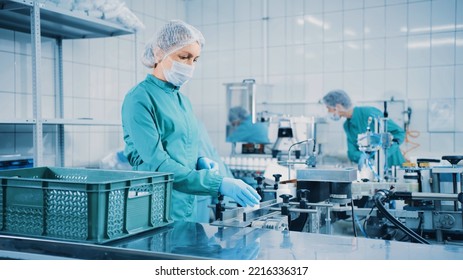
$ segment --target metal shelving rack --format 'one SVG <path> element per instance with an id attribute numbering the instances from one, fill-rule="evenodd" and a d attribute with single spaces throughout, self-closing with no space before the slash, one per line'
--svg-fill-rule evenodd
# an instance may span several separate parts
<path id="1" fill-rule="evenodd" d="M 0 28 L 27 33 L 31 33 L 32 59 L 32 87 L 33 109 L 33 119 L 10 119 L 0 120 L 0 124 L 33 125 L 34 166 L 41 166 L 43 162 L 43 125 L 56 125 L 58 129 L 57 138 L 58 145 L 57 154 L 60 166 L 64 166 L 64 125 L 121 125 L 116 122 L 87 119 L 63 119 L 63 66 L 62 39 L 82 39 L 108 37 L 131 34 L 135 34 L 133 30 L 125 28 L 117 24 L 88 16 L 74 13 L 57 7 L 47 6 L 37 0 L 0 0 Z M 42 119 L 41 78 L 41 36 L 52 38 L 56 39 L 58 49 L 56 66 L 58 91 L 56 95 L 56 111 L 57 119 Z"/>

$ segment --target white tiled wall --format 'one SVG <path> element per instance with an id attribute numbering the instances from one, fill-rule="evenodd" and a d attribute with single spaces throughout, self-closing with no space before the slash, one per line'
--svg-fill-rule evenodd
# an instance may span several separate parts
<path id="1" fill-rule="evenodd" d="M 200 69 L 185 90 L 193 100 L 198 115 L 205 122 L 221 153 L 225 155 L 230 152 L 230 147 L 225 142 L 225 110 L 223 100 L 225 89 L 222 83 L 239 82 L 244 78 L 254 78 L 261 83 L 266 80 L 273 85 L 273 93 L 260 101 L 274 102 L 285 101 L 300 102 L 301 105 L 269 105 L 265 109 L 282 113 L 313 115 L 326 115 L 322 105 L 315 105 L 326 92 L 335 88 L 344 88 L 356 103 L 376 105 L 382 110 L 380 101 L 393 97 L 412 109 L 410 143 L 403 145 L 403 149 L 410 150 L 408 156 L 455 154 L 463 151 L 461 116 L 463 109 L 463 0 L 363 0 L 249 0 L 191 0 L 186 2 L 186 19 L 205 33 L 206 45 L 201 56 Z M 452 125 L 452 132 L 436 132 L 429 129 L 429 103 L 439 99 L 451 99 L 455 101 L 454 116 L 449 121 Z M 325 151 L 335 154 L 345 149 L 341 125 L 333 125 L 324 131 Z M 264 58 L 263 41 L 267 40 L 268 56 Z M 264 23 L 268 25 L 268 33 L 263 35 Z M 211 117 L 221 122 L 209 122 Z M 263 69 L 265 59 L 268 69 Z M 262 9 L 267 6 L 267 15 Z M 420 145 L 412 150 L 416 143 Z"/>
<path id="2" fill-rule="evenodd" d="M 64 117 L 72 119 L 81 118 L 116 121 L 120 120 L 120 108 L 125 94 L 138 81 L 144 78 L 148 70 L 142 66 L 135 54 L 135 48 L 140 56 L 144 44 L 166 20 L 176 18 L 185 19 L 185 3 L 181 0 L 126 0 L 126 4 L 142 21 L 147 28 L 138 33 L 139 46 L 135 46 L 135 35 L 128 35 L 111 38 L 72 40 L 63 40 L 64 96 Z M 32 68 L 30 34 L 0 29 L 0 106 L 0 119 L 19 119 L 32 118 Z M 120 127 L 106 126 L 65 126 L 65 166 L 96 166 L 104 156 L 123 147 L 122 131 Z M 55 64 L 57 47 L 54 39 L 42 38 L 41 88 L 42 98 L 42 118 L 56 118 L 55 101 Z M 11 154 L 32 155 L 32 127 L 28 125 L 0 125 L 0 154 Z M 44 126 L 44 165 L 56 165 L 56 128 L 52 126 Z"/>

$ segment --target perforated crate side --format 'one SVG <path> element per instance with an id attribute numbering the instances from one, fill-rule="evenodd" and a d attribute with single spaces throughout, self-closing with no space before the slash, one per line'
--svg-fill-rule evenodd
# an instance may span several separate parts
<path id="1" fill-rule="evenodd" d="M 86 191 L 77 191 L 53 189 L 47 189 L 45 197 L 46 225 L 45 230 L 45 235 L 52 237 L 76 240 L 86 240 L 88 236 L 88 199 Z"/>

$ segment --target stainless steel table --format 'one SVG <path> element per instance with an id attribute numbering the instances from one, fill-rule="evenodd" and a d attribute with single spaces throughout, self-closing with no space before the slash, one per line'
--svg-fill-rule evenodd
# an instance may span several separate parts
<path id="1" fill-rule="evenodd" d="M 283 232 L 265 229 L 229 227 L 225 228 L 204 224 L 184 222 L 177 222 L 171 225 L 130 237 L 110 242 L 102 245 L 98 245 L 9 236 L 0 236 L 0 258 L 53 259 L 60 258 L 83 259 L 231 259 L 245 260 L 252 259 L 268 260 L 272 259 L 283 260 L 413 260 L 463 260 L 463 246 L 455 245 L 429 245 L 392 241 L 296 232 Z"/>

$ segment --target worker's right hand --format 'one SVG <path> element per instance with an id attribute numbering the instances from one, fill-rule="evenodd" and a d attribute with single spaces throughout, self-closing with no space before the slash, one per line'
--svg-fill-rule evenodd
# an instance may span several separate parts
<path id="1" fill-rule="evenodd" d="M 219 192 L 223 195 L 227 196 L 231 198 L 240 205 L 244 207 L 247 206 L 253 206 L 258 204 L 261 199 L 260 195 L 258 194 L 256 190 L 241 180 L 230 178 L 224 178 L 220 187 Z"/>

